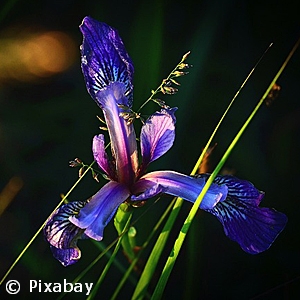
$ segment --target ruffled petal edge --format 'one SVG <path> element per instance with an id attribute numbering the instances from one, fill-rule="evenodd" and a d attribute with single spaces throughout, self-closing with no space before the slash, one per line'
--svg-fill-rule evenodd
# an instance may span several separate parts
<path id="1" fill-rule="evenodd" d="M 67 266 L 73 264 L 79 260 L 81 256 L 80 250 L 77 246 L 77 240 L 85 237 L 83 230 L 79 228 L 70 222 L 69 219 L 70 216 L 75 215 L 86 205 L 87 201 L 75 201 L 64 205 L 59 208 L 49 217 L 43 230 L 45 238 L 50 244 L 51 250 L 55 258 L 59 260 L 63 264 L 61 265 Z"/>
<path id="2" fill-rule="evenodd" d="M 175 124 L 176 120 L 174 114 L 177 108 L 173 108 L 171 109 L 163 109 L 159 112 L 154 113 L 153 115 L 148 118 L 142 127 L 141 132 L 140 138 L 141 144 L 141 149 L 143 160 L 142 166 L 145 169 L 149 163 L 157 159 L 163 155 L 172 147 L 175 137 Z"/>

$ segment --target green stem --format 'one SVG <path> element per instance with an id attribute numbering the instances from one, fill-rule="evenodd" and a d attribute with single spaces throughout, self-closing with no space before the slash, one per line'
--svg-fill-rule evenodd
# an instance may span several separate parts
<path id="1" fill-rule="evenodd" d="M 148 245 L 150 241 L 161 225 L 171 210 L 174 204 L 175 200 L 175 197 L 172 202 L 169 205 L 157 223 L 148 237 L 141 247 L 136 256 L 127 270 L 115 291 L 111 299 L 112 300 L 116 299 L 116 298 L 124 284 L 131 272 L 138 262 L 141 255 Z"/>
<path id="2" fill-rule="evenodd" d="M 124 231 L 125 226 L 127 226 L 128 221 L 130 221 L 132 216 L 132 212 L 130 206 L 126 203 L 122 203 L 119 207 L 115 216 L 114 220 L 114 224 L 116 229 L 118 233 L 118 235 L 121 235 Z M 122 246 L 125 253 L 128 259 L 131 261 L 135 258 L 135 255 L 134 250 L 132 246 L 131 238 L 129 235 L 128 231 L 124 233 L 124 236 L 122 236 Z"/>
<path id="3" fill-rule="evenodd" d="M 93 299 L 96 295 L 99 288 L 101 284 L 109 270 L 120 248 L 122 240 L 126 235 L 126 231 L 127 231 L 130 224 L 130 219 L 132 218 L 128 218 L 125 226 L 122 231 L 121 236 L 117 243 L 113 252 L 110 258 L 100 276 L 98 280 L 93 288 L 92 292 L 90 294 L 87 298 L 87 300 L 89 300 Z"/>

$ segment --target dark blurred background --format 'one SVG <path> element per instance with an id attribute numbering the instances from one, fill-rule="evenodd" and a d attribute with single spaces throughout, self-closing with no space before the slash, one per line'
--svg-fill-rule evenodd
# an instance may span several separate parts
<path id="1" fill-rule="evenodd" d="M 60 194 L 66 194 L 78 177 L 78 170 L 69 168 L 68 162 L 78 156 L 88 165 L 92 160 L 91 145 L 92 137 L 99 132 L 99 122 L 95 116 L 101 113 L 86 91 L 80 68 L 79 48 L 82 38 L 78 28 L 84 16 L 88 15 L 117 28 L 135 65 L 135 80 L 134 109 L 138 108 L 180 60 L 184 53 L 191 51 L 188 61 L 193 67 L 188 75 L 180 79 L 181 85 L 177 95 L 161 97 L 171 106 L 177 106 L 177 134 L 174 146 L 166 155 L 152 165 L 150 169 L 172 169 L 186 174 L 191 171 L 202 149 L 233 96 L 269 44 L 274 43 L 243 90 L 214 140 L 217 145 L 208 161 L 211 172 L 235 135 L 261 97 L 299 37 L 299 10 L 295 1 L 177 1 L 68 1 L 2 0 L 0 6 L 0 277 L 2 277 L 18 255 L 60 200 Z M 300 101 L 299 91 L 300 69 L 300 50 L 299 48 L 277 82 L 281 88 L 279 95 L 269 106 L 264 105 L 254 119 L 226 163 L 224 171 L 249 180 L 266 193 L 262 206 L 273 207 L 287 214 L 289 221 L 286 228 L 267 252 L 254 256 L 244 253 L 237 244 L 226 238 L 218 221 L 210 215 L 199 212 L 168 283 L 164 299 L 297 299 L 300 295 L 299 191 Z M 41 233 L 8 277 L 21 281 L 23 295 L 28 299 L 57 298 L 55 294 L 30 294 L 28 281 L 32 279 L 53 282 L 72 281 L 100 252 L 91 241 L 81 241 L 82 259 L 74 266 L 63 268 L 53 257 Z M 165 196 L 158 204 L 154 205 L 136 225 L 141 244 L 156 223 L 171 198 Z M 95 193 L 101 186 L 87 175 L 70 196 L 70 200 L 86 199 Z M 121 276 L 120 271 L 113 267 L 100 290 L 97 299 L 109 299 Z M 191 206 L 185 203 L 156 275 L 156 281 L 181 225 Z M 96 282 L 105 264 L 105 258 L 80 282 Z M 106 229 L 103 243 L 108 244 L 117 236 L 112 223 Z M 120 299 L 129 299 L 134 287 L 130 282 L 121 293 Z M 143 111 L 149 114 L 158 108 L 151 104 Z M 85 295 L 72 293 L 72 299 L 84 299 Z M 0 288 L 1 299 L 7 297 L 3 284 Z M 119 259 L 126 268 L 127 261 L 120 255 Z M 145 208 L 137 210 L 136 217 Z M 150 286 L 150 292 L 155 284 L 155 280 Z"/>

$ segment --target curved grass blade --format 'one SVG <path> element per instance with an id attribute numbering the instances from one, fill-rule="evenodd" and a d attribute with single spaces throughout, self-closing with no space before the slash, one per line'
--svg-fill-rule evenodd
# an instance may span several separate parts
<path id="1" fill-rule="evenodd" d="M 225 117 L 232 106 L 237 97 L 240 93 L 251 76 L 256 68 L 272 45 L 271 43 L 259 59 L 255 65 L 249 73 L 244 81 L 232 99 L 221 118 L 214 130 L 208 141 L 201 154 L 192 171 L 191 175 L 195 175 L 201 163 L 211 144 L 214 137 Z"/>
<path id="2" fill-rule="evenodd" d="M 159 236 L 154 246 L 148 259 L 144 269 L 132 297 L 133 300 L 140 299 L 144 299 L 145 295 L 146 295 L 148 286 L 151 281 L 153 275 L 160 257 L 168 238 L 175 221 L 182 205 L 183 200 L 179 197 L 175 202 L 175 203 L 170 214 L 168 219 Z"/>
<path id="3" fill-rule="evenodd" d="M 124 273 L 123 279 L 122 279 L 114 293 L 115 296 L 117 296 L 118 292 L 122 287 L 126 280 L 129 280 L 134 287 L 137 283 L 137 280 L 132 276 L 130 274 L 133 268 L 137 262 L 142 252 L 146 247 L 156 231 L 157 231 L 163 221 L 169 212 L 174 202 L 173 200 L 170 204 L 154 228 L 152 233 L 149 236 L 146 242 L 142 245 L 141 249 L 135 259 L 127 270 L 124 268 L 122 264 L 118 261 L 116 257 L 113 260 L 114 265 L 118 268 L 121 273 Z M 138 219 L 126 226 L 125 230 L 109 245 L 105 246 L 101 243 L 91 240 L 102 252 L 89 264 L 89 266 L 84 269 L 72 282 L 74 284 L 80 281 L 96 264 L 102 257 L 106 256 L 109 258 L 113 255 L 109 251 L 118 241 L 125 237 L 129 227 L 134 225 L 142 216 L 142 214 Z M 67 293 L 65 292 L 60 295 L 57 299 L 58 300 L 62 299 Z M 153 203 L 155 204 L 160 198 L 159 198 Z M 128 217 L 127 220 L 128 222 Z M 121 243 L 122 245 L 122 240 Z"/>
<path id="4" fill-rule="evenodd" d="M 114 261 L 117 254 L 120 248 L 122 239 L 123 238 L 125 233 L 127 232 L 130 225 L 130 222 L 131 218 L 128 218 L 122 234 L 121 238 L 119 238 L 114 250 L 110 258 L 100 276 L 98 280 L 93 288 L 91 293 L 90 294 L 87 298 L 87 300 L 91 300 L 95 297 L 100 286 L 105 277 L 108 272 L 110 267 Z"/>
<path id="5" fill-rule="evenodd" d="M 112 253 L 108 251 L 121 239 L 122 235 L 120 236 L 119 236 L 112 242 L 107 246 L 103 245 L 103 244 L 93 240 L 90 241 L 94 243 L 101 251 L 101 252 L 83 271 L 71 282 L 74 284 L 80 281 L 96 264 L 101 258 L 105 256 L 109 258 L 112 256 Z M 120 262 L 115 258 L 113 262 L 116 267 L 120 270 L 120 272 L 124 273 L 127 271 L 126 270 Z M 136 285 L 137 281 L 132 277 L 131 276 L 127 279 L 134 285 Z M 67 293 L 67 292 L 66 292 L 60 295 L 57 299 L 58 300 L 62 299 Z M 126 231 L 125 230 L 122 234 L 124 235 Z"/>
<path id="6" fill-rule="evenodd" d="M 136 288 L 133 295 L 133 299 L 142 299 L 146 293 L 147 289 L 155 270 L 161 254 L 168 238 L 170 232 L 173 226 L 183 202 L 184 199 L 178 198 L 161 234 L 158 238 L 156 243 L 149 257 L 143 272 Z M 204 156 L 212 142 L 212 141 L 224 119 L 226 115 L 227 115 L 235 100 L 258 65 L 262 59 L 265 54 L 271 46 L 271 44 L 266 50 L 252 69 L 236 93 L 228 106 L 214 130 L 209 139 L 197 161 L 190 175 L 195 175 L 204 157 Z"/>
<path id="7" fill-rule="evenodd" d="M 72 282 L 74 284 L 80 281 L 92 268 L 103 256 L 107 256 L 110 257 L 111 255 L 108 251 L 117 243 L 118 239 L 116 239 L 99 254 L 89 265 L 89 266 L 84 269 Z M 68 292 L 65 292 L 61 294 L 57 299 L 58 300 L 62 299 L 67 293 Z"/>
<path id="8" fill-rule="evenodd" d="M 168 258 L 159 280 L 151 299 L 160 299 L 162 296 L 166 285 L 179 253 L 187 233 L 190 227 L 192 221 L 205 194 L 209 188 L 212 183 L 214 179 L 221 169 L 235 146 L 253 118 L 257 112 L 260 107 L 264 102 L 272 88 L 285 68 L 287 64 L 299 45 L 300 39 L 299 39 L 291 51 L 269 86 L 248 118 L 235 137 L 226 151 L 215 169 L 208 179 L 203 189 L 195 202 L 192 207 L 189 214 L 186 219 L 184 223 L 172 250 Z"/>
<path id="9" fill-rule="evenodd" d="M 111 299 L 112 300 L 116 299 L 121 289 L 139 260 L 140 257 L 143 252 L 143 251 L 148 245 L 150 241 L 161 225 L 171 210 L 174 204 L 176 198 L 174 198 L 170 203 L 159 220 L 146 240 L 141 247 L 141 248 L 134 259 L 119 283 Z"/>
<path id="10" fill-rule="evenodd" d="M 195 174 L 199 168 L 213 140 L 213 139 L 225 117 L 232 106 L 235 100 L 240 93 L 251 76 L 256 68 L 259 64 L 269 49 L 271 48 L 272 44 L 270 44 L 263 54 L 261 56 L 255 65 L 249 73 L 236 93 L 229 104 L 225 111 L 214 130 L 203 150 L 198 160 L 193 169 L 192 174 Z M 192 235 L 188 236 L 190 237 L 188 248 L 188 250 L 190 254 L 188 255 L 187 270 L 186 274 L 187 274 L 186 282 L 192 282 L 194 274 L 195 265 L 193 262 L 196 257 L 197 253 L 194 251 L 194 247 L 192 245 L 196 242 Z M 187 287 L 186 291 L 186 295 L 189 295 L 190 288 L 189 290 Z"/>
<path id="11" fill-rule="evenodd" d="M 46 223 L 48 218 L 50 217 L 52 213 L 59 208 L 71 193 L 79 183 L 92 167 L 94 163 L 94 160 L 88 167 L 82 175 L 75 183 L 62 199 L 59 203 L 54 209 L 49 216 L 44 222 L 31 239 L 24 248 L 16 259 L 8 270 L 3 277 L 0 282 L 0 287 L 2 284 L 22 257 L 27 250 L 31 245 L 38 235 L 42 230 L 44 227 Z"/>

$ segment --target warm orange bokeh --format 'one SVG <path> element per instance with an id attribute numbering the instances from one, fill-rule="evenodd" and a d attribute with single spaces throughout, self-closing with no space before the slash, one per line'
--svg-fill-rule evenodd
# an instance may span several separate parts
<path id="1" fill-rule="evenodd" d="M 30 81 L 34 81 L 40 78 L 47 77 L 64 71 L 71 66 L 75 59 L 77 49 L 73 40 L 65 33 L 57 31 L 47 31 L 49 32 L 31 33 L 24 34 L 11 38 L 0 38 L 0 83 L 7 80 Z"/>

